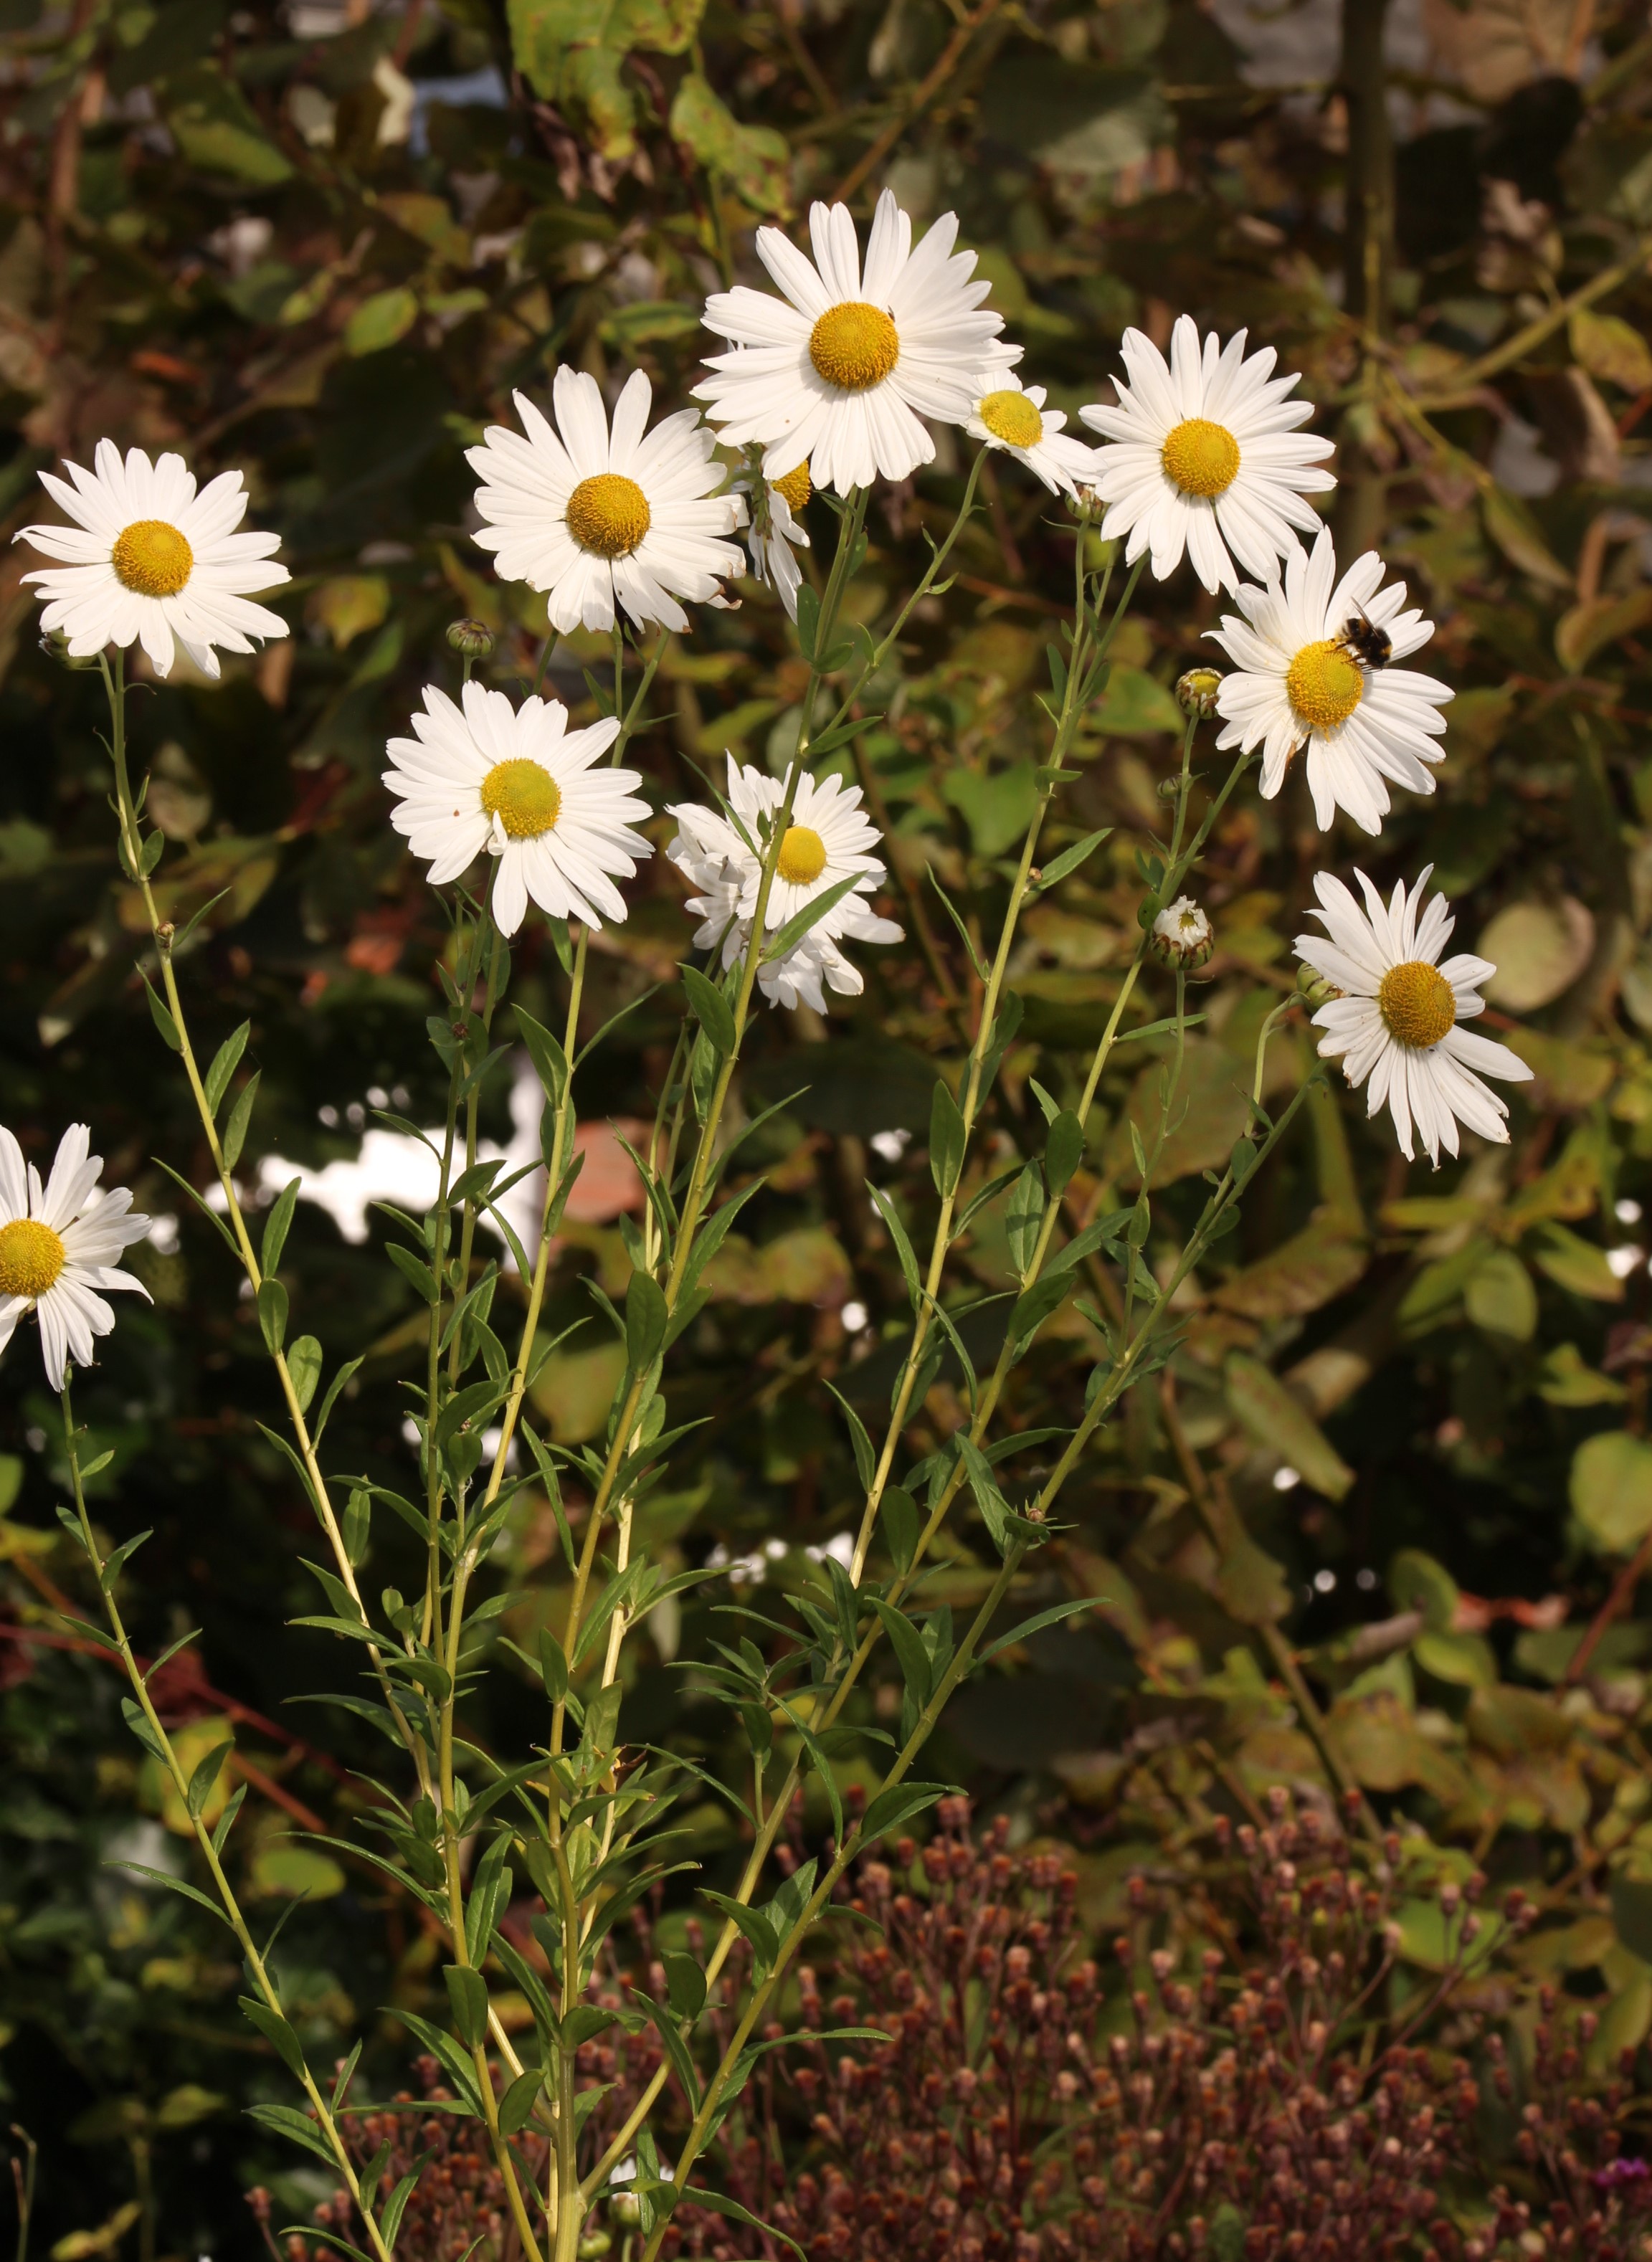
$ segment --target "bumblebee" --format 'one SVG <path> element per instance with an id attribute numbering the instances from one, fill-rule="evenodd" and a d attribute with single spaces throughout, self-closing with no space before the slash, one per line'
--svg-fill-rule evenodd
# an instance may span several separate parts
<path id="1" fill-rule="evenodd" d="M 1337 645 L 1346 651 L 1361 664 L 1374 672 L 1386 666 L 1392 659 L 1392 640 L 1387 630 L 1370 620 L 1361 608 L 1357 616 L 1346 622 L 1336 640 Z"/>

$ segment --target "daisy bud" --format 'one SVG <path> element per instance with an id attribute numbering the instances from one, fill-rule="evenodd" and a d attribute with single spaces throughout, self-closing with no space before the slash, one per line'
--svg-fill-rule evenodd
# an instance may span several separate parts
<path id="1" fill-rule="evenodd" d="M 59 628 L 42 635 L 38 640 L 40 651 L 47 659 L 69 670 L 76 672 L 95 671 L 99 666 L 99 657 L 96 655 L 76 657 L 71 654 L 68 635 Z"/>
<path id="2" fill-rule="evenodd" d="M 1215 947 L 1213 928 L 1208 916 L 1191 897 L 1182 897 L 1159 913 L 1153 925 L 1152 940 L 1155 954 L 1164 964 L 1186 969 L 1204 965 L 1211 957 Z"/>
<path id="3" fill-rule="evenodd" d="M 484 659 L 491 655 L 494 648 L 494 636 L 485 623 L 474 618 L 465 618 L 451 623 L 446 632 L 446 642 L 453 652 L 466 659 Z"/>
<path id="4" fill-rule="evenodd" d="M 1197 666 L 1184 673 L 1176 682 L 1176 696 L 1184 713 L 1191 717 L 1210 719 L 1216 712 L 1216 702 L 1223 680 L 1222 671 L 1208 666 Z"/>

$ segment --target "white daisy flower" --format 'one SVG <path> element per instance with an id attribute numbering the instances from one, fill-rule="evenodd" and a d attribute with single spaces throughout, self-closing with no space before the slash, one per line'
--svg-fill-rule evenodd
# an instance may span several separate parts
<path id="1" fill-rule="evenodd" d="M 1045 409 L 1046 389 L 1041 386 L 1024 387 L 1013 371 L 982 371 L 973 381 L 974 406 L 966 423 L 967 431 L 991 448 L 1012 453 L 1052 492 L 1076 495 L 1080 484 L 1094 477 L 1099 451 L 1063 433 L 1066 414 Z"/>
<path id="2" fill-rule="evenodd" d="M 845 494 L 880 475 L 897 481 L 934 457 L 934 443 L 922 418 L 962 424 L 973 408 L 972 372 L 1012 365 L 1020 349 L 996 344 L 1002 318 L 981 308 L 990 284 L 973 280 L 974 253 L 951 254 L 959 225 L 954 213 L 937 220 L 913 251 L 911 220 L 887 189 L 877 203 L 862 270 L 854 222 L 846 205 L 814 203 L 810 214 L 812 263 L 774 227 L 757 231 L 757 253 L 783 296 L 778 299 L 742 285 L 708 299 L 704 325 L 731 341 L 737 350 L 707 358 L 714 375 L 696 389 L 729 444 L 761 443 L 771 482 L 808 462 L 814 484 Z"/>
<path id="3" fill-rule="evenodd" d="M 1433 793 L 1436 781 L 1426 765 L 1440 761 L 1446 723 L 1438 710 L 1454 693 L 1432 677 L 1387 664 L 1374 666 L 1363 661 L 1349 638 L 1374 628 L 1386 638 L 1389 659 L 1399 660 L 1421 649 L 1434 628 L 1417 609 L 1403 611 L 1407 589 L 1402 581 L 1382 589 L 1384 563 L 1374 551 L 1360 556 L 1336 584 L 1336 560 L 1329 530 L 1322 531 L 1310 555 L 1299 551 L 1287 561 L 1282 587 L 1276 574 L 1266 588 L 1242 587 L 1237 599 L 1244 618 L 1225 615 L 1221 630 L 1208 632 L 1236 664 L 1216 696 L 1217 712 L 1227 720 L 1217 747 L 1264 747 L 1259 791 L 1268 799 L 1279 794 L 1291 755 L 1306 742 L 1308 782 L 1319 828 L 1328 831 L 1338 805 L 1373 836 L 1390 805 L 1384 778 L 1420 793 Z"/>
<path id="4" fill-rule="evenodd" d="M 393 738 L 386 748 L 393 765 L 382 780 L 400 802 L 391 822 L 429 867 L 427 877 L 436 886 L 458 877 L 484 849 L 498 859 L 492 894 L 493 914 L 502 934 L 515 934 L 531 899 L 552 918 L 575 918 L 592 928 L 628 916 L 613 875 L 631 877 L 652 846 L 625 821 L 649 816 L 649 805 L 631 792 L 642 781 L 630 770 L 593 767 L 617 736 L 619 723 L 613 717 L 571 731 L 562 703 L 530 696 L 516 710 L 506 695 L 473 681 L 463 688 L 462 708 L 435 686 L 425 688 L 425 711 L 411 718 L 415 738 Z"/>
<path id="5" fill-rule="evenodd" d="M 801 998 L 822 1014 L 827 1010 L 826 986 L 842 995 L 859 995 L 865 986 L 860 971 L 833 941 L 822 940 L 811 932 L 784 957 L 760 964 L 757 984 L 768 1003 L 794 1009 Z M 735 868 L 699 860 L 684 840 L 676 861 L 700 890 L 686 901 L 685 909 L 700 920 L 691 939 L 696 950 L 718 949 L 720 963 L 725 969 L 743 958 L 750 944 L 751 921 L 739 918 L 740 875 Z M 868 931 L 862 940 L 898 940 L 900 930 L 869 913 L 862 923 Z"/>
<path id="6" fill-rule="evenodd" d="M 847 940 L 887 944 L 902 939 L 900 926 L 875 914 L 867 900 L 886 877 L 883 861 L 869 853 L 880 837 L 860 810 L 861 792 L 833 776 L 818 781 L 805 774 L 799 779 L 766 911 L 764 932 L 771 933 L 841 880 L 854 879 L 855 886 L 826 912 L 784 958 L 762 967 L 759 983 L 769 1000 L 794 1007 L 800 994 L 819 1011 L 825 1011 L 823 983 L 841 995 L 858 995 L 863 987 L 862 974 L 838 946 Z M 770 822 L 783 801 L 787 783 L 729 758 L 728 816 L 694 803 L 671 808 L 680 829 L 666 852 L 699 890 L 686 906 L 703 921 L 693 939 L 697 949 L 719 946 L 725 968 L 742 957 L 749 944 Z"/>
<path id="7" fill-rule="evenodd" d="M 1081 420 L 1113 443 L 1095 452 L 1091 485 L 1109 507 L 1100 530 L 1105 539 L 1127 535 L 1127 564 L 1149 549 L 1153 576 L 1164 580 L 1187 554 L 1207 590 L 1238 586 L 1235 558 L 1252 573 L 1266 578 L 1276 559 L 1299 548 L 1296 529 L 1312 531 L 1320 519 L 1302 496 L 1335 486 L 1333 476 L 1315 465 L 1333 450 L 1330 440 L 1295 432 L 1312 414 L 1311 403 L 1286 400 L 1300 377 L 1269 378 L 1277 357 L 1271 347 L 1245 358 L 1246 331 L 1237 332 L 1224 351 L 1214 332 L 1201 343 L 1196 324 L 1185 314 L 1174 324 L 1169 367 L 1155 345 L 1138 329 L 1126 330 L 1121 349 L 1130 382 L 1116 384 L 1118 404 L 1081 407 Z"/>
<path id="8" fill-rule="evenodd" d="M 94 1340 L 112 1331 L 115 1315 L 99 1291 L 133 1291 L 148 1298 L 141 1281 L 115 1266 L 126 1247 L 148 1235 L 150 1220 L 132 1211 L 129 1190 L 97 1188 L 104 1158 L 90 1155 L 89 1127 L 76 1123 L 65 1131 L 44 1188 L 35 1166 L 26 1163 L 12 1132 L 0 1126 L 0 1352 L 9 1344 L 20 1317 L 32 1309 L 37 1313 L 46 1373 L 54 1389 L 62 1389 L 66 1362 L 88 1366 L 94 1358 Z"/>
<path id="9" fill-rule="evenodd" d="M 1317 1048 L 1322 1057 L 1340 1058 L 1350 1086 L 1368 1083 L 1367 1113 L 1374 1116 L 1386 1102 L 1391 1112 L 1401 1151 L 1412 1159 L 1412 1124 L 1437 1169 L 1440 1149 L 1457 1156 L 1459 1121 L 1494 1142 L 1507 1143 L 1506 1104 L 1480 1080 L 1488 1075 L 1507 1081 L 1527 1080 L 1533 1072 L 1513 1051 L 1460 1026 L 1484 1011 L 1478 990 L 1496 970 L 1490 962 L 1466 953 L 1439 962 L 1454 925 L 1446 899 L 1439 895 L 1418 916 L 1432 866 L 1425 868 L 1410 893 L 1398 882 L 1387 905 L 1365 874 L 1355 872 L 1367 902 L 1364 912 L 1342 881 L 1324 873 L 1316 878 L 1319 918 L 1328 936 L 1298 936 L 1295 954 L 1342 994 L 1317 1011 L 1313 1023 L 1326 1032 Z"/>
<path id="10" fill-rule="evenodd" d="M 803 572 L 791 547 L 810 548 L 810 537 L 797 515 L 808 503 L 812 491 L 809 467 L 805 462 L 773 484 L 764 480 L 760 470 L 750 480 L 751 510 L 746 539 L 755 579 L 775 587 L 789 616 L 795 621 Z"/>
<path id="11" fill-rule="evenodd" d="M 1183 895 L 1160 911 L 1153 922 L 1152 937 L 1156 954 L 1165 964 L 1187 969 L 1204 965 L 1213 955 L 1215 945 L 1214 929 L 1208 915 L 1194 898 Z"/>
<path id="12" fill-rule="evenodd" d="M 111 644 L 125 648 L 140 642 L 159 678 L 170 674 L 177 645 L 209 678 L 221 673 L 213 646 L 243 654 L 253 650 L 252 639 L 285 637 L 290 630 L 280 616 L 248 600 L 291 579 L 287 568 L 272 561 L 278 537 L 236 530 L 249 506 L 240 471 L 224 472 L 199 492 L 181 456 L 167 452 L 154 462 L 137 447 L 125 456 L 106 438 L 97 444 L 94 472 L 66 461 L 71 484 L 42 471 L 41 484 L 75 524 L 27 526 L 17 536 L 58 562 L 23 576 L 46 598 L 41 627 L 64 632 L 71 657 L 90 658 Z"/>
<path id="13" fill-rule="evenodd" d="M 744 501 L 734 493 L 716 493 L 725 474 L 713 457 L 714 438 L 693 408 L 677 412 L 646 431 L 653 388 L 641 370 L 629 378 L 615 405 L 612 429 L 595 378 L 559 366 L 552 386 L 554 425 L 520 392 L 513 395 L 527 436 L 490 426 L 483 446 L 467 450 L 467 460 L 483 480 L 474 501 L 485 524 L 472 538 L 494 554 L 500 574 L 547 594 L 550 624 L 558 631 L 611 630 L 617 603 L 638 628 L 653 621 L 680 633 L 689 625 L 678 599 L 720 604 L 720 581 L 740 570 L 739 551 L 725 539 L 742 522 Z"/>

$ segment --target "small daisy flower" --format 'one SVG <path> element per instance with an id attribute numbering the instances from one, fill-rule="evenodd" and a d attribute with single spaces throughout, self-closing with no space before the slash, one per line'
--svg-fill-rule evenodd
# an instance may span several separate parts
<path id="1" fill-rule="evenodd" d="M 824 1011 L 823 981 L 841 995 L 860 994 L 863 977 L 838 946 L 847 940 L 887 944 L 902 939 L 898 926 L 875 914 L 866 899 L 884 881 L 885 867 L 870 851 L 880 837 L 860 810 L 861 791 L 833 776 L 820 781 L 805 774 L 799 779 L 766 911 L 765 931 L 771 933 L 839 882 L 852 878 L 855 885 L 820 918 L 787 956 L 761 969 L 759 983 L 770 1000 L 794 1006 L 799 994 Z M 671 808 L 680 829 L 666 852 L 699 890 L 687 907 L 703 921 L 694 938 L 696 948 L 721 946 L 722 964 L 733 964 L 748 947 L 770 822 L 784 799 L 786 782 L 729 759 L 728 799 L 732 818 L 695 803 Z"/>
<path id="2" fill-rule="evenodd" d="M 1152 926 L 1154 952 L 1165 964 L 1186 969 L 1203 965 L 1210 959 L 1215 948 L 1214 929 L 1207 914 L 1192 897 L 1183 896 L 1158 913 Z"/>
<path id="3" fill-rule="evenodd" d="M 1100 529 L 1103 538 L 1127 536 L 1127 564 L 1148 549 L 1154 578 L 1166 580 L 1187 554 L 1206 589 L 1237 588 L 1238 563 L 1260 578 L 1299 546 L 1296 529 L 1311 532 L 1320 522 L 1303 495 L 1335 486 L 1333 476 L 1316 465 L 1333 450 L 1331 441 L 1295 431 L 1312 415 L 1312 404 L 1286 400 L 1300 377 L 1270 378 L 1277 357 L 1271 347 L 1245 357 L 1246 331 L 1237 332 L 1223 351 L 1214 332 L 1201 342 L 1195 323 L 1184 314 L 1173 327 L 1170 364 L 1143 332 L 1127 329 L 1121 347 L 1129 381 L 1117 385 L 1117 406 L 1091 405 L 1079 410 L 1083 421 L 1113 443 L 1095 451 L 1092 486 L 1109 506 Z"/>
<path id="4" fill-rule="evenodd" d="M 79 1123 L 65 1131 L 44 1188 L 34 1165 L 26 1164 L 12 1132 L 0 1126 L 0 1352 L 9 1344 L 19 1320 L 32 1309 L 38 1317 L 46 1374 L 54 1389 L 62 1389 L 67 1362 L 86 1367 L 94 1358 L 94 1340 L 112 1331 L 115 1315 L 100 1291 L 132 1291 L 148 1298 L 141 1281 L 115 1266 L 126 1247 L 148 1235 L 151 1221 L 131 1209 L 132 1195 L 126 1189 L 98 1189 L 103 1157 L 90 1155 L 90 1129 Z"/>
<path id="5" fill-rule="evenodd" d="M 911 220 L 887 189 L 878 200 L 862 269 L 854 222 L 846 205 L 815 203 L 811 209 L 812 262 L 774 227 L 757 231 L 757 253 L 783 296 L 776 298 L 742 285 L 708 299 L 704 325 L 730 341 L 736 350 L 707 358 L 713 375 L 696 390 L 729 445 L 761 444 L 771 482 L 808 462 L 814 484 L 845 494 L 879 476 L 897 481 L 934 457 L 934 443 L 922 419 L 963 423 L 973 407 L 972 371 L 1009 367 L 1020 350 L 997 344 L 1002 318 L 980 307 L 991 285 L 972 279 L 975 255 L 953 252 L 958 225 L 955 213 L 939 218 L 913 250 Z"/>
<path id="6" fill-rule="evenodd" d="M 613 743 L 620 726 L 613 717 L 572 731 L 561 702 L 530 696 L 515 710 L 506 695 L 473 681 L 464 687 L 461 707 L 434 686 L 425 688 L 425 711 L 412 717 L 415 738 L 392 738 L 386 749 L 393 765 L 382 780 L 400 802 L 391 822 L 429 867 L 427 877 L 436 886 L 458 878 L 484 849 L 498 860 L 492 892 L 493 916 L 503 935 L 517 932 L 530 898 L 552 918 L 574 918 L 592 927 L 624 920 L 628 910 L 613 876 L 631 877 L 653 848 L 626 821 L 648 817 L 649 804 L 631 793 L 642 780 L 629 770 L 592 767 Z"/>
<path id="7" fill-rule="evenodd" d="M 789 616 L 795 621 L 803 572 L 792 547 L 810 548 L 810 537 L 798 515 L 809 501 L 812 491 L 809 467 L 805 462 L 773 484 L 764 480 L 760 471 L 752 478 L 750 520 L 746 539 L 755 579 L 775 587 Z"/>
<path id="8" fill-rule="evenodd" d="M 1098 459 L 1097 450 L 1064 434 L 1065 412 L 1045 409 L 1046 390 L 1041 386 L 1023 387 L 1013 371 L 1001 370 L 982 371 L 974 380 L 975 400 L 965 429 L 991 449 L 1008 451 L 1030 470 L 1050 491 L 1076 496 L 1080 485 L 1093 476 Z"/>
<path id="9" fill-rule="evenodd" d="M 237 529 L 249 505 L 240 471 L 225 472 L 200 491 L 180 455 L 163 453 L 154 462 L 137 447 L 125 456 L 106 438 L 97 444 L 94 472 L 66 460 L 70 483 L 43 472 L 40 483 L 75 523 L 27 526 L 17 535 L 58 563 L 23 576 L 45 598 L 42 628 L 64 632 L 71 658 L 89 658 L 112 644 L 123 649 L 138 641 L 161 679 L 169 675 L 179 645 L 201 672 L 215 680 L 221 673 L 214 646 L 242 654 L 254 650 L 252 639 L 286 637 L 290 628 L 280 616 L 248 600 L 291 579 L 287 568 L 272 561 L 278 537 Z"/>
<path id="10" fill-rule="evenodd" d="M 1374 836 L 1390 805 L 1384 778 L 1422 794 L 1436 788 L 1428 764 L 1440 761 L 1446 723 L 1438 710 L 1454 693 L 1434 678 L 1388 664 L 1368 666 L 1351 645 L 1349 631 L 1381 630 L 1395 661 L 1420 650 L 1434 628 L 1417 609 L 1403 611 L 1405 584 L 1381 587 L 1386 568 L 1377 552 L 1366 552 L 1336 584 L 1336 562 L 1330 531 L 1322 531 L 1310 555 L 1299 551 L 1287 561 L 1283 586 L 1275 576 L 1266 589 L 1244 587 L 1237 598 L 1244 618 L 1224 616 L 1221 630 L 1208 632 L 1236 664 L 1217 693 L 1216 710 L 1227 723 L 1216 741 L 1219 748 L 1263 746 L 1260 792 L 1268 799 L 1279 794 L 1291 754 L 1306 743 L 1308 782 L 1319 828 L 1328 831 L 1338 805 Z"/>
<path id="11" fill-rule="evenodd" d="M 1412 1126 L 1437 1169 L 1441 1150 L 1457 1156 L 1459 1122 L 1494 1142 L 1507 1143 L 1507 1105 L 1480 1079 L 1527 1080 L 1533 1072 L 1514 1052 L 1461 1026 L 1484 1010 L 1478 991 L 1496 970 L 1491 962 L 1468 954 L 1439 961 L 1454 924 L 1443 896 L 1420 909 L 1432 867 L 1427 867 L 1410 892 L 1399 882 L 1387 904 L 1366 875 L 1355 872 L 1367 903 L 1364 911 L 1342 881 L 1323 873 L 1315 881 L 1319 918 L 1328 934 L 1298 936 L 1295 954 L 1339 993 L 1314 1013 L 1314 1025 L 1326 1032 L 1317 1048 L 1322 1057 L 1340 1058 L 1350 1086 L 1367 1084 L 1367 1115 L 1389 1105 L 1402 1153 L 1413 1158 Z"/>
<path id="12" fill-rule="evenodd" d="M 653 389 L 645 371 L 634 371 L 617 397 L 611 427 L 595 378 L 559 366 L 552 386 L 554 425 L 520 391 L 513 396 L 527 436 L 494 426 L 466 458 L 483 481 L 474 501 L 485 524 L 472 538 L 494 553 L 500 574 L 547 594 L 550 624 L 558 631 L 611 630 L 618 604 L 638 628 L 653 621 L 680 633 L 689 624 L 679 600 L 720 604 L 720 581 L 740 570 L 739 551 L 725 538 L 741 524 L 744 501 L 734 493 L 716 493 L 725 474 L 713 456 L 714 439 L 693 409 L 680 411 L 646 430 Z"/>

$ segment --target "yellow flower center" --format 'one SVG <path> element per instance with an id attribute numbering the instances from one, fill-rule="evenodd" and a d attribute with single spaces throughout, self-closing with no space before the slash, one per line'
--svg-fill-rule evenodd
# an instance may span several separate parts
<path id="1" fill-rule="evenodd" d="M 805 461 L 783 477 L 772 482 L 773 487 L 783 498 L 794 515 L 801 512 L 810 501 L 812 494 L 812 479 L 809 464 Z"/>
<path id="2" fill-rule="evenodd" d="M 1304 646 L 1296 653 L 1287 672 L 1285 689 L 1296 717 L 1314 730 L 1329 731 L 1337 728 L 1353 714 L 1363 695 L 1365 679 L 1361 668 L 1338 642 L 1326 638 Z"/>
<path id="3" fill-rule="evenodd" d="M 62 1240 L 54 1229 L 40 1221 L 23 1219 L 0 1227 L 0 1295 L 35 1300 L 51 1288 L 63 1269 L 67 1256 Z"/>
<path id="4" fill-rule="evenodd" d="M 583 479 L 570 494 L 565 515 L 568 531 L 584 551 L 610 559 L 630 555 L 638 547 L 651 529 L 651 509 L 642 488 L 628 476 L 604 472 Z"/>
<path id="5" fill-rule="evenodd" d="M 511 758 L 493 765 L 481 783 L 481 802 L 490 818 L 497 816 L 509 839 L 536 838 L 555 828 L 562 798 L 557 783 L 540 764 L 528 758 Z"/>
<path id="6" fill-rule="evenodd" d="M 165 521 L 148 520 L 131 523 L 116 537 L 111 561 L 118 578 L 127 589 L 155 599 L 180 593 L 190 579 L 194 562 L 191 546 L 181 531 Z"/>
<path id="7" fill-rule="evenodd" d="M 895 368 L 900 351 L 896 325 L 885 311 L 865 302 L 849 301 L 831 307 L 814 323 L 808 349 L 814 368 L 826 382 L 848 392 L 862 392 L 886 379 Z"/>
<path id="8" fill-rule="evenodd" d="M 1041 412 L 1024 393 L 1006 388 L 989 394 L 977 404 L 977 414 L 990 433 L 1013 448 L 1028 449 L 1038 444 L 1042 439 L 1043 421 Z"/>
<path id="9" fill-rule="evenodd" d="M 1240 469 L 1240 451 L 1235 437 L 1225 427 L 1201 417 L 1182 421 L 1170 432 L 1162 446 L 1162 463 L 1168 476 L 1183 493 L 1213 499 L 1225 493 Z"/>
<path id="10" fill-rule="evenodd" d="M 1415 960 L 1395 966 L 1384 975 L 1378 993 L 1379 1010 L 1389 1030 L 1398 1041 L 1410 1048 L 1423 1050 L 1435 1047 L 1455 1024 L 1456 1008 L 1453 989 L 1436 966 Z"/>
<path id="11" fill-rule="evenodd" d="M 819 833 L 809 826 L 795 825 L 789 827 L 783 838 L 776 868 L 779 878 L 791 883 L 808 886 L 819 877 L 826 864 L 826 849 Z"/>

